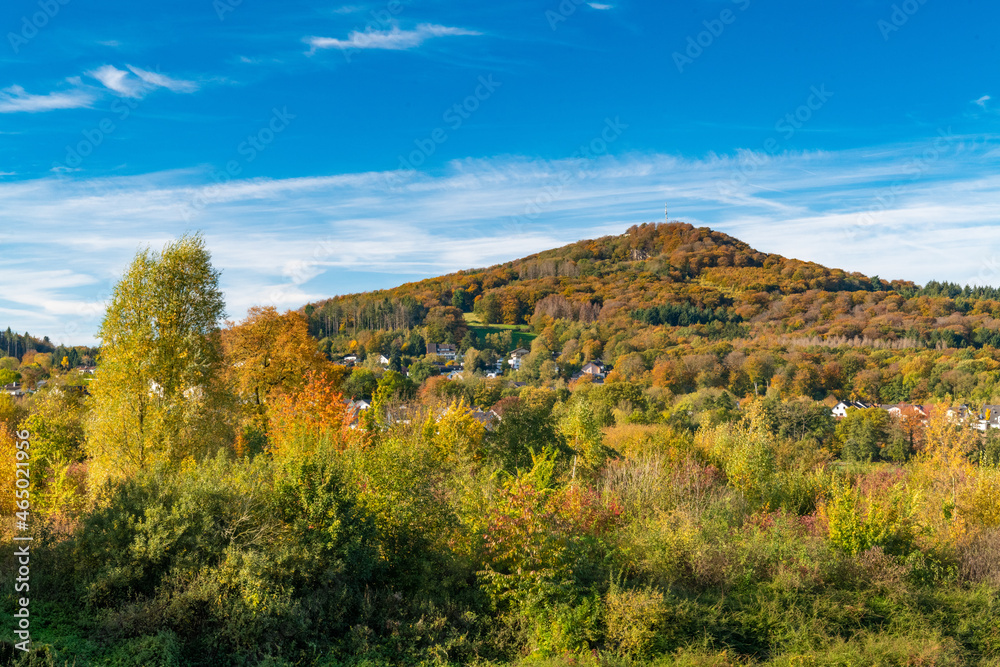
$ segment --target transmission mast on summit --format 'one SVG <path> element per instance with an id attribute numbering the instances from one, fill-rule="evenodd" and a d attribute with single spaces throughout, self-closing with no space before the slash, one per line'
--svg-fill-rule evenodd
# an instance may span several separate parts
<path id="1" fill-rule="evenodd" d="M 665 223 L 669 224 L 669 219 L 667 207 L 667 204 L 665 204 Z"/>

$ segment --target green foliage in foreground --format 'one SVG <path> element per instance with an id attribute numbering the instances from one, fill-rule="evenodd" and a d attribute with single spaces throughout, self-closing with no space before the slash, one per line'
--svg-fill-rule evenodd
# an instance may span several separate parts
<path id="1" fill-rule="evenodd" d="M 644 431 L 641 452 L 619 433 L 623 456 L 587 467 L 566 447 L 524 453 L 510 431 L 462 440 L 424 426 L 379 433 L 367 444 L 279 463 L 266 454 L 159 467 L 104 489 L 101 503 L 84 513 L 69 534 L 39 530 L 32 548 L 32 655 L 15 653 L 9 640 L 0 645 L 0 665 L 267 665 L 512 664 L 535 665 L 999 665 L 1000 656 L 1000 533 L 997 526 L 976 525 L 952 541 L 930 539 L 940 516 L 928 511 L 916 489 L 931 472 L 874 466 L 836 475 L 815 462 L 815 453 L 774 444 L 767 430 L 751 424 L 704 430 L 696 438 L 665 428 Z M 2 623 L 11 628 L 15 594 L 5 590 Z M 3 569 L 9 582 L 15 567 L 12 542 L 5 543 Z M 518 415 L 527 430 L 548 428 L 541 416 Z"/>

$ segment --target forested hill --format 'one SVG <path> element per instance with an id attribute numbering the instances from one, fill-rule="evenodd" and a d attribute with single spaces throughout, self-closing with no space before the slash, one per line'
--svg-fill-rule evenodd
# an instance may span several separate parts
<path id="1" fill-rule="evenodd" d="M 450 326 L 462 310 L 484 324 L 531 325 L 537 331 L 553 320 L 601 324 L 617 329 L 651 326 L 695 327 L 689 334 L 728 339 L 773 335 L 829 344 L 843 343 L 896 347 L 979 347 L 1000 342 L 995 318 L 1000 317 L 1000 291 L 935 283 L 921 287 L 906 280 L 889 281 L 758 251 L 727 234 L 682 223 L 635 225 L 622 235 L 585 240 L 493 267 L 463 271 L 386 290 L 338 297 L 304 307 L 314 335 L 332 340 L 361 331 L 402 331 L 436 322 L 435 333 L 445 339 L 464 332 L 460 326 Z"/>

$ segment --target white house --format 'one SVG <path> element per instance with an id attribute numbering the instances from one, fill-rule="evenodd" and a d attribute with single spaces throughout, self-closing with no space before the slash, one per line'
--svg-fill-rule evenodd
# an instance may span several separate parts
<path id="1" fill-rule="evenodd" d="M 842 418 L 846 416 L 848 408 L 868 409 L 871 405 L 856 401 L 850 401 L 846 402 L 840 401 L 832 410 L 832 416 L 838 419 Z"/>
<path id="2" fill-rule="evenodd" d="M 24 395 L 21 383 L 14 382 L 3 386 L 2 389 L 2 393 L 6 393 L 12 396 L 18 397 Z"/>
<path id="3" fill-rule="evenodd" d="M 523 358 L 530 354 L 529 350 L 523 348 L 519 348 L 511 352 L 509 363 L 510 367 L 515 370 L 519 370 Z"/>
<path id="4" fill-rule="evenodd" d="M 427 343 L 427 355 L 437 355 L 449 360 L 455 360 L 457 353 L 457 347 L 452 344 L 443 344 Z"/>
<path id="5" fill-rule="evenodd" d="M 345 404 L 347 405 L 348 409 L 357 410 L 365 410 L 370 408 L 370 403 L 362 399 L 356 400 L 345 400 Z"/>

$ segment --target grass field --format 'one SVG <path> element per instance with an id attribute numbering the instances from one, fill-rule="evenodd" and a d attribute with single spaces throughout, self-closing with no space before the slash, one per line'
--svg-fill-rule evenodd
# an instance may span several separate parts
<path id="1" fill-rule="evenodd" d="M 511 331 L 513 340 L 515 347 L 526 347 L 530 348 L 530 344 L 537 335 L 530 331 L 530 326 L 524 325 L 485 324 L 482 320 L 476 313 L 464 313 L 463 316 L 469 327 L 479 341 L 484 341 L 486 335 L 491 334 L 500 333 L 504 331 Z"/>

